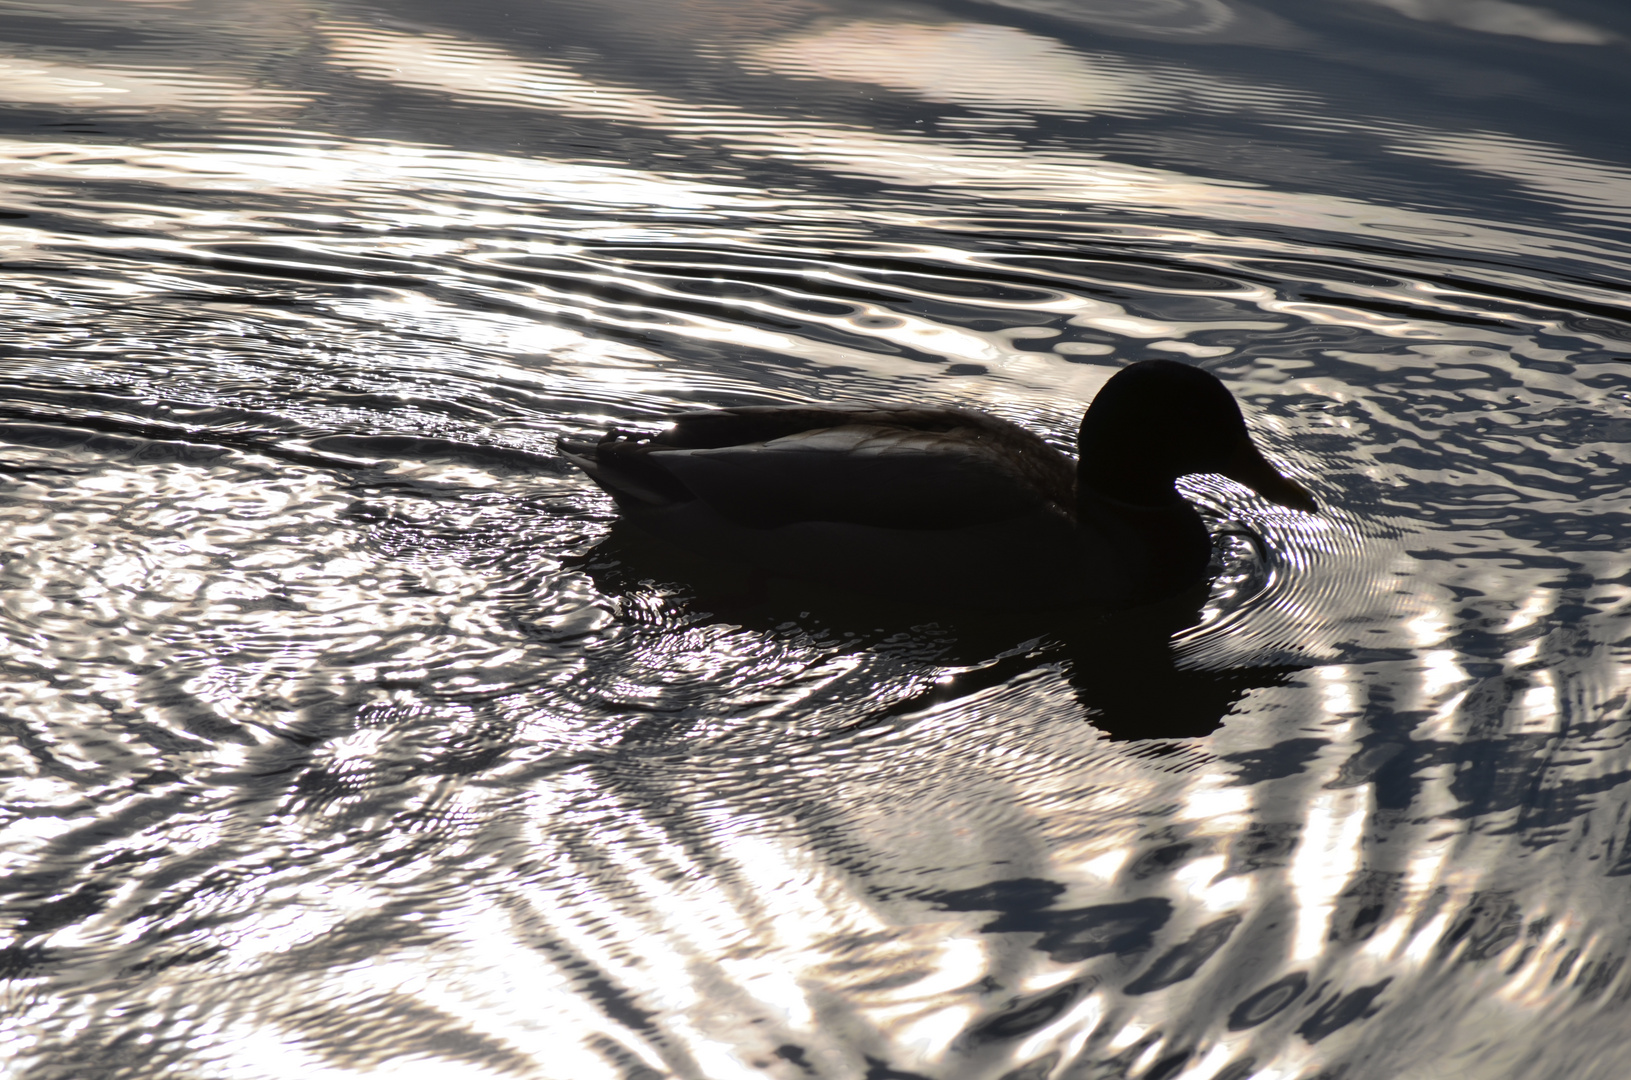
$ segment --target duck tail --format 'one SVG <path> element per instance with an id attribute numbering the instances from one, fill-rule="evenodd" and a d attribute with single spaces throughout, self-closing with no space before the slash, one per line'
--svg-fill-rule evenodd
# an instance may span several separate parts
<path id="1" fill-rule="evenodd" d="M 584 472 L 625 510 L 658 508 L 692 500 L 696 496 L 651 456 L 653 448 L 645 438 L 635 438 L 614 430 L 597 442 L 563 439 L 557 441 L 557 451 Z"/>

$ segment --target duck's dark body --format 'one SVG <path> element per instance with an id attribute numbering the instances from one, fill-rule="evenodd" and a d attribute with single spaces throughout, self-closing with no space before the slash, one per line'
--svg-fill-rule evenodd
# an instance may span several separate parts
<path id="1" fill-rule="evenodd" d="M 751 407 L 679 414 L 667 430 L 651 436 L 611 431 L 594 444 L 562 444 L 563 452 L 615 498 L 626 520 L 652 534 L 703 554 L 869 594 L 911 601 L 994 607 L 1039 607 L 1083 603 L 1123 604 L 1167 596 L 1203 578 L 1211 544 L 1198 514 L 1176 493 L 1165 454 L 1155 454 L 1158 476 L 1117 476 L 1102 484 L 1088 458 L 1077 464 L 1019 426 L 972 410 L 911 408 Z M 1215 385 L 1245 447 L 1255 455 L 1231 396 L 1210 375 L 1169 361 L 1134 365 L 1183 387 L 1197 375 Z M 1082 442 L 1091 440 L 1096 402 L 1083 424 Z M 1135 422 L 1135 438 L 1159 434 Z M 1275 480 L 1308 497 L 1262 463 Z"/>

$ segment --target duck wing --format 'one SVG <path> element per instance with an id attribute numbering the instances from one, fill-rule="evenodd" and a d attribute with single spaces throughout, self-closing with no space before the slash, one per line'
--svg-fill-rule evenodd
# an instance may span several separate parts
<path id="1" fill-rule="evenodd" d="M 1020 427 L 968 409 L 911 409 L 771 408 L 720 410 L 682 414 L 667 431 L 648 437 L 613 432 L 593 447 L 563 446 L 570 457 L 633 514 L 699 500 L 725 519 L 751 528 L 771 528 L 802 522 L 835 522 L 895 529 L 953 529 L 1042 513 L 1069 519 L 1074 515 L 1074 469 L 1069 459 Z"/>

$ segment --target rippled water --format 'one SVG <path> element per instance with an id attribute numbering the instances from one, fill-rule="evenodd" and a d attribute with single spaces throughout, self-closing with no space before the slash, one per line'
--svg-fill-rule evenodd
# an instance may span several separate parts
<path id="1" fill-rule="evenodd" d="M 0 4 L 0 854 L 0 1026 L 13 1079 L 347 1077 L 1353 1080 L 1623 1078 L 1631 981 L 1631 705 L 1631 505 L 1631 198 L 1625 70 L 1631 18 L 1619 5 L 1461 0 L 944 0 L 941 4 L 426 0 L 7 0 Z M 983 407 L 1068 446 L 1086 402 L 1119 365 L 1153 355 L 1192 360 L 1231 384 L 1270 456 L 1320 496 L 1321 516 L 1284 511 L 1217 477 L 1184 481 L 1219 535 L 1211 591 L 1145 611 L 1002 617 L 891 608 L 785 588 L 750 598 L 726 570 L 661 551 L 616 527 L 611 501 L 554 453 L 556 438 L 652 424 L 684 406 L 814 401 L 916 402 Z"/>

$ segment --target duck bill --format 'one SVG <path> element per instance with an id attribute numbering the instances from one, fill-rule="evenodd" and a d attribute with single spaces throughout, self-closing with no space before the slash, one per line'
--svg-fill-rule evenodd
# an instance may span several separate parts
<path id="1" fill-rule="evenodd" d="M 1243 442 L 1220 471 L 1223 475 L 1248 487 L 1271 502 L 1304 512 L 1313 513 L 1318 511 L 1319 505 L 1313 495 L 1299 484 L 1284 476 L 1267 461 L 1256 447 L 1249 442 Z"/>

